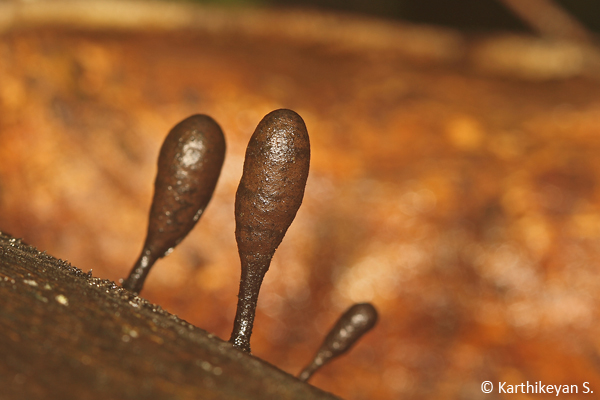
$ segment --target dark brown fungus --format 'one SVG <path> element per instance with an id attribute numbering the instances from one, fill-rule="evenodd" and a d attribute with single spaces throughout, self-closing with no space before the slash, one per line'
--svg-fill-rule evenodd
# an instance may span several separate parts
<path id="1" fill-rule="evenodd" d="M 260 286 L 274 254 L 301 205 L 309 169 L 310 155 L 309 137 L 303 119 L 292 110 L 280 109 L 267 114 L 258 125 L 247 146 L 242 178 L 237 191 L 235 200 L 236 236 L 241 263 L 241 277 L 236 316 L 230 342 L 242 351 L 250 352 L 250 340 Z"/>
<path id="2" fill-rule="evenodd" d="M 150 270 L 156 260 L 168 254 L 185 237 L 198 221 L 212 196 L 223 164 L 226 146 L 222 130 L 213 119 L 205 115 L 194 115 L 179 123 L 170 131 L 161 148 L 158 160 L 158 171 L 155 182 L 155 190 L 149 217 L 147 236 L 142 251 L 129 276 L 123 283 L 123 287 L 139 294 Z"/>
<path id="3" fill-rule="evenodd" d="M 299 374 L 298 378 L 303 381 L 307 381 L 312 375 L 317 370 L 325 364 L 349 350 L 354 343 L 374 326 L 378 318 L 377 312 L 373 305 L 369 303 L 360 303 L 352 306 L 342 315 L 335 325 L 330 331 L 315 356 L 312 362 Z"/>

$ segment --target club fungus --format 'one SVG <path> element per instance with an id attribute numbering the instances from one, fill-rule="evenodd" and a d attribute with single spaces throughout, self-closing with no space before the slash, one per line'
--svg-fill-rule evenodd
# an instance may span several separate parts
<path id="1" fill-rule="evenodd" d="M 359 303 L 352 306 L 343 314 L 330 331 L 310 364 L 299 374 L 298 378 L 303 381 L 307 381 L 315 371 L 333 359 L 348 351 L 354 343 L 374 326 L 378 318 L 377 312 L 373 305 L 369 303 Z"/>
<path id="2" fill-rule="evenodd" d="M 170 253 L 175 246 L 181 242 L 198 221 L 212 196 L 223 164 L 226 146 L 221 128 L 211 117 L 204 115 L 194 115 L 179 123 L 170 131 L 161 148 L 158 160 L 158 170 L 155 182 L 155 190 L 150 212 L 146 239 L 141 253 L 128 277 L 123 283 L 123 287 L 136 293 L 140 292 L 151 268 L 158 259 Z"/>
<path id="3" fill-rule="evenodd" d="M 280 109 L 267 114 L 258 125 L 249 142 L 246 152 L 242 176 L 235 198 L 236 239 L 241 263 L 241 277 L 236 315 L 230 341 L 235 347 L 250 353 L 250 342 L 258 296 L 261 284 L 276 250 L 293 220 L 302 202 L 310 164 L 310 147 L 308 134 L 303 119 L 292 110 Z"/>

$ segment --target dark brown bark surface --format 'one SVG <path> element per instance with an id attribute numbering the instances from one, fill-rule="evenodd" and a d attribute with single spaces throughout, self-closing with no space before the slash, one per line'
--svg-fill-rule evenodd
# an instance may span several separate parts
<path id="1" fill-rule="evenodd" d="M 6 235 L 0 233 L 0 399 L 5 400 L 42 399 L 330 399 L 337 398 L 302 382 L 267 363 L 237 350 L 227 343 L 121 288 L 111 281 L 98 278 Z"/>

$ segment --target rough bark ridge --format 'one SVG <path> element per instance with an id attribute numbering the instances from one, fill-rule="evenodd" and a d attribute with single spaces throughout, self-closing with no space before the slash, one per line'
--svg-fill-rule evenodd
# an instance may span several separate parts
<path id="1" fill-rule="evenodd" d="M 53 399 L 331 399 L 335 397 L 304 383 L 263 361 L 234 349 L 231 345 L 184 321 L 109 281 L 97 278 L 7 235 L 0 232 L 0 383 L 2 400 Z"/>

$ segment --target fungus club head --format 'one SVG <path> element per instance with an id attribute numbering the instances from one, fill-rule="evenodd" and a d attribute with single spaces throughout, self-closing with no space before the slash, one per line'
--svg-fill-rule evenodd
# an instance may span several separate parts
<path id="1" fill-rule="evenodd" d="M 260 258 L 264 256 L 272 256 L 292 222 L 302 202 L 309 169 L 310 155 L 310 144 L 305 124 L 301 117 L 293 111 L 281 109 L 270 113 L 260 122 L 251 138 L 247 148 L 242 177 L 236 195 L 235 207 L 236 225 L 236 238 L 240 255 L 249 258 Z"/>

